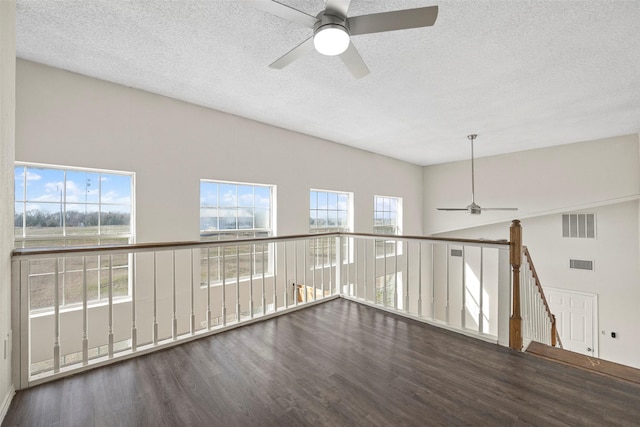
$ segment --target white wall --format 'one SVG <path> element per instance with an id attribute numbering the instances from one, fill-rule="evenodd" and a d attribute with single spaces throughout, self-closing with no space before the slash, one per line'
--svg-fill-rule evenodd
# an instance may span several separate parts
<path id="1" fill-rule="evenodd" d="M 518 207 L 518 212 L 484 212 L 479 216 L 468 216 L 463 213 L 437 211 L 437 207 L 465 207 L 470 203 L 471 193 L 470 160 L 424 167 L 424 230 L 427 235 L 458 229 L 535 216 L 610 203 L 637 197 L 640 193 L 639 135 L 617 137 L 476 159 L 475 166 L 475 202 L 483 207 Z M 481 155 L 481 139 L 475 150 Z"/>
<path id="2" fill-rule="evenodd" d="M 0 2 L 0 421 L 2 420 L 12 395 L 11 352 L 11 279 L 10 256 L 13 246 L 13 194 L 14 190 L 13 179 L 15 115 L 15 1 L 4 1 Z"/>
<path id="3" fill-rule="evenodd" d="M 640 297 L 639 204 L 637 197 L 639 190 L 638 135 L 621 137 L 481 159 L 483 172 L 493 168 L 491 180 L 484 180 L 480 185 L 486 197 L 477 199 L 481 205 L 489 206 L 485 199 L 494 206 L 493 200 L 499 199 L 500 206 L 519 206 L 521 211 L 504 214 L 514 218 L 522 218 L 524 244 L 529 247 L 543 286 L 567 289 L 597 294 L 599 299 L 599 331 L 605 330 L 606 335 L 598 334 L 600 358 L 640 368 L 640 342 L 637 338 L 640 321 Z M 430 230 L 441 228 L 455 230 L 437 234 L 441 236 L 498 239 L 509 239 L 509 221 L 496 222 L 496 218 L 488 215 L 468 216 L 463 213 L 451 212 L 439 215 L 431 215 L 432 206 L 441 205 L 439 196 L 443 194 L 434 183 L 425 183 L 425 229 Z M 572 239 L 562 238 L 561 212 L 595 213 L 597 221 L 597 239 Z M 425 181 L 445 182 L 461 169 L 458 163 L 425 168 Z M 595 271 L 591 272 L 568 269 L 569 258 L 595 260 Z M 617 337 L 612 339 L 609 332 L 617 332 Z M 499 179 L 500 172 L 504 174 L 503 181 Z M 511 193 L 518 187 L 519 193 Z"/>
<path id="4" fill-rule="evenodd" d="M 23 60 L 17 62 L 16 161 L 129 171 L 135 172 L 136 242 L 199 240 L 199 182 L 201 178 L 271 184 L 277 185 L 277 234 L 282 235 L 308 233 L 309 188 L 354 192 L 355 232 L 373 232 L 373 195 L 403 197 L 403 231 L 408 234 L 422 234 L 422 167 L 153 94 L 121 86 Z M 152 299 L 148 279 L 152 274 L 146 263 L 137 264 L 138 334 L 140 344 L 150 340 Z M 81 331 L 78 311 L 63 313 L 61 321 L 61 345 L 63 354 L 79 350 Z M 34 354 L 34 361 L 50 358 L 53 339 L 51 316 L 43 316 L 33 320 L 33 343 L 45 343 Z M 104 308 L 91 309 L 89 325 L 89 346 L 106 344 L 106 312 Z M 172 274 L 165 261 L 160 267 L 159 312 L 171 313 L 171 285 L 165 279 Z M 130 325 L 130 303 L 116 306 L 115 327 L 116 341 L 128 337 Z M 189 290 L 188 285 L 178 292 L 180 311 L 178 326 L 181 331 L 188 330 Z M 204 320 L 206 291 L 196 285 L 197 323 Z M 212 288 L 214 317 L 220 315 L 220 287 Z M 227 314 L 235 312 L 235 287 L 231 286 L 227 293 Z M 161 337 L 169 336 L 171 329 L 170 317 L 163 316 L 159 327 Z M 266 289 L 267 304 L 272 302 L 272 287 Z M 278 290 L 281 305 L 283 288 L 280 283 Z"/>
<path id="5" fill-rule="evenodd" d="M 153 94 L 94 79 L 18 59 L 17 81 L 16 160 L 21 161 L 132 171 L 136 173 L 137 242 L 195 240 L 199 239 L 199 180 L 203 178 L 272 184 L 278 187 L 278 235 L 308 232 L 309 188 L 350 191 L 355 194 L 355 231 L 373 232 L 373 195 L 380 194 L 403 198 L 404 233 L 422 234 L 422 168 L 404 162 Z"/>

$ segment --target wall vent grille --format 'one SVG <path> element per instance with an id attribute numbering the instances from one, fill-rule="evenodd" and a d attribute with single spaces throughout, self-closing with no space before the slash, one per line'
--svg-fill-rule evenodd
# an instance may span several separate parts
<path id="1" fill-rule="evenodd" d="M 594 262 L 590 260 L 584 260 L 570 259 L 570 268 L 573 269 L 586 270 L 593 271 L 594 267 Z"/>
<path id="2" fill-rule="evenodd" d="M 460 249 L 451 249 L 451 256 L 454 257 L 462 257 L 463 255 L 463 251 Z"/>
<path id="3" fill-rule="evenodd" d="M 595 214 L 591 213 L 587 213 L 583 214 L 562 214 L 562 236 L 565 238 L 588 238 L 595 239 L 596 231 L 596 225 Z"/>

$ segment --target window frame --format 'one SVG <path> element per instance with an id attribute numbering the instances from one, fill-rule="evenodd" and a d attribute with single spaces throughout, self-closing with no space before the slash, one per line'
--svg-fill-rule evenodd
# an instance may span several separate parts
<path id="1" fill-rule="evenodd" d="M 374 195 L 373 208 L 373 234 L 380 234 L 377 227 L 390 227 L 387 225 L 376 225 L 378 218 L 378 214 L 381 213 L 384 221 L 386 213 L 395 213 L 395 222 L 392 227 L 394 228 L 393 234 L 398 236 L 402 235 L 403 219 L 403 201 L 402 197 L 390 196 Z M 402 255 L 402 250 L 403 246 L 401 240 L 396 240 L 395 248 L 389 252 L 388 248 L 385 253 L 379 253 L 378 249 L 376 249 L 376 258 L 382 258 L 386 256 Z M 395 201 L 396 210 L 384 209 L 385 201 L 390 203 L 391 199 Z M 394 242 L 395 241 L 384 241 L 383 245 L 386 249 L 390 242 L 392 247 Z M 383 208 L 382 210 L 377 209 L 380 203 L 378 199 L 382 199 L 381 201 Z M 383 242 L 377 239 L 376 244 L 376 248 L 378 242 Z"/>
<path id="2" fill-rule="evenodd" d="M 348 232 L 353 232 L 353 192 L 320 189 L 310 188 L 309 193 L 310 198 L 309 211 L 309 234 L 339 231 Z M 311 223 L 312 217 L 311 212 L 312 210 L 319 211 L 323 211 L 327 212 L 327 219 L 328 217 L 328 212 L 332 212 L 335 211 L 337 215 L 341 212 L 346 212 L 346 225 L 342 227 L 338 226 L 332 227 L 327 226 L 323 227 L 316 226 L 312 228 Z M 314 193 L 325 193 L 329 198 L 329 194 L 333 194 L 337 195 L 337 205 L 336 209 L 329 209 L 329 201 L 327 200 L 327 209 L 322 209 L 318 207 L 318 198 L 316 201 L 316 207 L 312 209 L 311 198 L 311 194 Z M 347 200 L 346 201 L 347 206 L 346 209 L 338 209 L 338 205 L 340 204 L 340 196 L 346 196 Z M 318 217 L 316 214 L 316 221 Z"/>
<path id="3" fill-rule="evenodd" d="M 99 246 L 103 240 L 128 238 L 128 243 L 135 243 L 135 173 L 131 172 L 92 168 L 45 164 L 17 161 L 14 165 L 14 180 L 17 167 L 25 168 L 24 172 L 23 193 L 21 201 L 17 199 L 17 194 L 14 194 L 14 206 L 19 203 L 23 204 L 22 215 L 22 236 L 17 236 L 15 232 L 16 227 L 14 222 L 14 243 L 19 242 L 50 240 L 64 242 L 71 240 L 86 240 L 97 239 Z M 26 172 L 27 168 L 62 171 L 64 180 L 61 191 L 61 202 L 40 202 L 50 204 L 60 204 L 61 210 L 62 234 L 46 234 L 34 236 L 26 236 L 27 204 L 36 202 L 27 199 L 27 179 Z M 67 174 L 69 173 L 86 173 L 102 175 L 123 176 L 130 178 L 129 196 L 130 200 L 128 205 L 124 203 L 106 203 L 102 201 L 102 180 L 99 180 L 97 202 L 67 202 Z M 67 220 L 67 205 L 98 206 L 98 234 L 68 234 Z M 105 225 L 101 223 L 102 215 L 102 206 L 129 206 L 129 232 L 106 233 L 102 232 Z M 18 185 L 16 181 L 14 188 Z"/>
<path id="4" fill-rule="evenodd" d="M 354 221 L 354 193 L 345 191 L 327 190 L 314 188 L 310 188 L 309 193 L 309 234 L 335 232 L 352 232 Z M 313 244 L 313 253 L 309 252 L 311 270 L 335 266 L 332 259 L 328 256 L 331 252 L 329 246 L 332 246 L 331 238 L 327 238 Z M 327 225 L 323 227 L 312 227 L 313 216 L 311 211 L 316 211 L 315 219 L 318 221 L 318 211 L 323 211 L 327 214 L 323 216 L 329 219 L 329 212 L 336 212 L 336 226 L 331 227 Z M 342 245 L 342 264 L 345 264 L 353 260 L 353 253 L 352 245 L 346 242 L 351 239 L 345 239 Z M 330 195 L 336 195 L 336 209 L 330 209 Z M 320 193 L 326 194 L 326 208 L 321 208 Z M 338 226 L 341 211 L 345 213 L 345 226 Z M 347 199 L 341 202 L 346 204 L 346 209 L 339 209 L 341 201 L 341 195 Z M 315 208 L 312 199 L 313 193 L 316 193 Z"/>
<path id="5" fill-rule="evenodd" d="M 201 178 L 199 190 L 200 194 L 200 219 L 199 232 L 201 241 L 230 241 L 245 238 L 268 237 L 276 235 L 276 204 L 277 186 L 272 184 L 262 184 Z M 238 280 L 242 282 L 251 279 L 251 274 L 239 275 L 230 277 L 225 270 L 225 277 L 222 276 L 222 260 L 234 258 L 248 255 L 254 261 L 253 278 L 262 277 L 263 273 L 261 269 L 255 268 L 256 264 L 261 267 L 264 265 L 264 277 L 273 277 L 273 263 L 274 257 L 272 245 L 268 243 L 260 251 L 257 244 L 252 245 L 247 253 L 239 253 L 240 246 L 236 247 L 235 253 L 228 253 L 229 246 L 214 248 L 215 254 L 210 250 L 203 251 L 200 258 L 201 266 L 200 288 L 207 288 L 207 282 L 210 287 L 232 284 Z M 256 222 L 255 214 L 257 209 L 268 209 L 268 227 L 250 228 L 239 228 L 240 221 L 235 216 L 235 228 L 220 228 L 220 216 L 216 217 L 218 228 L 211 230 L 202 230 L 203 217 L 202 213 L 203 209 L 217 209 L 219 214 L 220 209 L 236 210 L 236 214 L 242 209 L 253 209 L 253 223 L 254 227 Z M 235 186 L 235 205 L 222 206 L 220 196 L 220 186 Z M 216 194 L 216 206 L 203 204 L 203 185 L 207 183 L 217 185 Z M 239 203 L 238 187 L 253 187 L 253 206 L 244 206 Z M 255 188 L 263 188 L 269 190 L 269 207 L 257 206 L 255 198 L 256 194 Z M 216 274 L 212 276 L 210 270 L 205 274 L 201 273 L 206 270 L 204 263 L 211 269 L 211 265 L 216 264 Z M 267 258 L 263 263 L 260 259 Z"/>
<path id="6" fill-rule="evenodd" d="M 22 203 L 21 215 L 22 214 L 21 234 L 16 233 L 17 229 L 15 223 L 18 212 L 14 211 L 14 247 L 57 247 L 76 246 L 94 242 L 96 246 L 112 244 L 114 240 L 127 240 L 120 243 L 135 243 L 135 172 L 120 171 L 104 169 L 45 164 L 29 162 L 17 161 L 14 164 L 14 190 L 20 186 L 16 177 L 20 168 L 22 168 L 22 196 L 14 193 L 14 208 Z M 59 204 L 60 214 L 61 233 L 27 235 L 27 205 L 35 203 Z M 30 200 L 27 195 L 28 177 L 29 169 L 35 170 L 58 171 L 62 173 L 61 188 L 57 188 L 61 197 L 59 202 Z M 86 173 L 98 176 L 97 202 L 69 201 L 67 197 L 69 185 L 68 173 Z M 97 233 L 68 233 L 71 228 L 67 226 L 69 206 L 97 206 L 98 218 Z M 102 183 L 104 177 L 116 176 L 129 178 L 129 203 L 103 203 Z M 119 206 L 128 208 L 129 220 L 128 232 L 105 232 L 107 225 L 102 223 L 103 206 Z M 67 285 L 67 275 L 79 274 L 83 270 L 73 269 L 75 257 L 65 257 L 60 260 L 59 273 L 62 277 L 62 289 L 59 305 L 61 311 L 71 311 L 81 309 L 82 301 L 66 302 Z M 105 305 L 108 297 L 103 294 L 100 278 L 108 258 L 97 255 L 83 261 L 96 266 L 85 267 L 88 274 L 97 274 L 96 297 L 87 301 L 90 307 Z M 132 257 L 128 254 L 126 262 L 112 267 L 114 271 L 126 270 L 127 291 L 119 295 L 113 295 L 114 303 L 130 301 L 132 278 L 131 273 Z M 54 305 L 30 309 L 30 315 L 35 316 L 51 314 L 54 310 Z M 49 272 L 29 272 L 30 280 L 39 276 L 54 275 L 53 271 Z M 38 242 L 53 242 L 54 244 L 37 245 Z M 88 182 L 84 192 L 88 193 Z M 87 213 L 85 209 L 85 221 Z"/>

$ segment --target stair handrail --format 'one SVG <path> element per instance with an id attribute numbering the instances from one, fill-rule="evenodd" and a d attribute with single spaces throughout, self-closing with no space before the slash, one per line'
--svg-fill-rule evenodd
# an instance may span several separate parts
<path id="1" fill-rule="evenodd" d="M 561 340 L 559 335 L 557 331 L 556 322 L 556 317 L 552 314 L 539 278 L 538 274 L 536 270 L 530 253 L 527 246 L 523 246 L 523 254 L 525 257 L 529 266 L 536 287 L 544 305 L 546 313 L 550 320 L 552 329 L 551 334 L 551 345 L 554 347 L 558 346 L 561 348 L 563 348 Z"/>

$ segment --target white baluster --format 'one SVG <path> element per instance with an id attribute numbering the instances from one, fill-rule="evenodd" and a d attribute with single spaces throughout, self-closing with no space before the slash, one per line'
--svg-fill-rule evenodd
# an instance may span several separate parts
<path id="1" fill-rule="evenodd" d="M 323 247 L 321 270 L 321 286 L 322 298 L 324 298 L 325 294 L 325 268 L 324 253 L 324 249 Z M 324 247 L 324 243 L 323 241 L 323 245 Z"/>
<path id="2" fill-rule="evenodd" d="M 190 326 L 190 330 L 192 335 L 196 333 L 196 328 L 195 321 L 196 323 L 195 308 L 194 285 L 194 260 L 193 253 L 194 249 L 190 249 L 190 283 L 191 309 Z"/>
<path id="3" fill-rule="evenodd" d="M 368 246 L 367 244 L 369 240 L 364 239 L 366 240 L 363 240 L 364 252 L 364 259 L 363 286 L 364 300 L 367 301 L 367 296 L 368 292 L 367 291 L 368 287 L 367 276 L 367 250 Z"/>
<path id="4" fill-rule="evenodd" d="M 450 252 L 450 248 L 448 244 L 446 246 L 446 252 L 445 256 L 446 260 L 446 294 L 445 307 L 446 315 L 445 319 L 447 324 L 449 324 L 450 318 L 449 296 L 450 280 L 449 264 Z"/>
<path id="5" fill-rule="evenodd" d="M 461 300 L 462 304 L 461 313 L 461 328 L 465 330 L 466 320 L 466 294 L 467 290 L 466 281 L 466 258 L 465 247 L 463 244 L 462 249 L 462 291 Z M 451 256 L 448 253 L 447 256 Z"/>
<path id="6" fill-rule="evenodd" d="M 277 258 L 278 247 L 277 242 L 273 242 L 274 251 L 274 257 L 273 264 L 274 262 L 273 275 L 273 300 L 274 312 L 277 312 L 278 307 L 277 302 Z"/>
<path id="7" fill-rule="evenodd" d="M 331 241 L 331 237 L 329 237 L 329 295 L 333 295 L 333 255 L 332 253 L 331 248 L 335 243 Z"/>
<path id="8" fill-rule="evenodd" d="M 58 260 L 57 256 L 54 260 L 54 272 L 55 276 L 54 285 L 54 332 L 54 354 L 53 358 L 54 364 L 54 373 L 59 372 L 60 368 L 60 322 L 59 299 L 59 269 Z"/>
<path id="9" fill-rule="evenodd" d="M 221 246 L 222 252 L 222 260 L 221 264 L 222 270 L 222 304 L 221 308 L 222 318 L 222 326 L 226 326 L 226 250 L 227 246 Z"/>
<path id="10" fill-rule="evenodd" d="M 153 336 L 153 344 L 156 345 L 158 344 L 158 334 L 157 311 L 157 252 L 154 251 L 153 266 Z"/>
<path id="11" fill-rule="evenodd" d="M 387 303 L 387 258 L 386 241 L 382 241 L 383 255 L 383 305 L 385 308 L 388 304 Z"/>
<path id="12" fill-rule="evenodd" d="M 479 294 L 478 298 L 479 302 L 479 307 L 478 330 L 479 333 L 484 333 L 484 325 L 483 304 L 483 269 L 484 267 L 483 262 L 484 256 L 483 258 L 484 253 L 483 252 L 484 248 L 480 246 L 480 260 L 479 283 Z"/>
<path id="13" fill-rule="evenodd" d="M 240 255 L 240 246 L 236 244 L 236 321 L 239 322 L 241 321 L 241 314 L 240 293 L 240 265 L 239 261 Z"/>
<path id="14" fill-rule="evenodd" d="M 354 295 L 357 300 L 358 296 L 359 276 L 358 272 L 359 268 L 358 269 L 359 263 L 359 252 L 358 248 L 359 244 L 359 240 L 358 240 L 354 238 L 354 266 L 355 270 L 354 275 Z"/>
<path id="15" fill-rule="evenodd" d="M 399 243 L 400 245 L 404 245 L 405 263 L 405 278 L 404 283 L 405 295 L 404 310 L 406 313 L 410 313 L 409 306 L 409 285 L 410 281 L 409 258 L 409 239 L 408 241 Z"/>
<path id="16" fill-rule="evenodd" d="M 393 240 L 394 244 L 393 246 L 394 250 L 394 292 L 393 296 L 394 296 L 393 302 L 395 311 L 396 310 L 398 310 L 398 260 L 397 245 L 397 241 Z"/>
<path id="17" fill-rule="evenodd" d="M 297 306 L 298 304 L 297 290 L 296 286 L 298 285 L 298 242 L 296 239 L 294 242 L 294 281 L 292 289 L 292 297 L 294 301 L 294 305 Z"/>
<path id="18" fill-rule="evenodd" d="M 265 253 L 269 253 L 268 249 L 268 244 L 262 243 L 262 278 L 261 286 L 262 298 L 262 314 L 265 315 L 266 313 L 266 301 L 265 274 Z M 265 250 L 265 245 L 266 245 L 267 250 Z"/>
<path id="19" fill-rule="evenodd" d="M 113 359 L 114 345 L 113 322 L 113 256 L 109 254 L 109 265 L 108 282 L 109 286 L 108 295 L 108 357 Z M 98 268 L 100 269 L 100 263 Z"/>
<path id="20" fill-rule="evenodd" d="M 284 309 L 288 308 L 288 290 L 289 286 L 288 273 L 288 264 L 287 241 L 284 241 L 284 296 Z"/>
<path id="21" fill-rule="evenodd" d="M 211 308 L 211 293 L 210 260 L 210 247 L 207 247 L 207 309 L 206 314 L 207 330 L 211 329 L 211 320 L 212 315 Z"/>
<path id="22" fill-rule="evenodd" d="M 173 340 L 177 340 L 177 314 L 176 281 L 176 273 L 175 250 L 172 250 L 172 313 L 172 336 Z"/>
<path id="23" fill-rule="evenodd" d="M 307 278 L 308 268 L 307 264 L 309 247 L 309 241 L 305 238 L 304 245 L 304 273 L 303 278 L 304 282 L 302 290 L 303 290 L 304 294 L 304 302 L 307 303 L 308 301 L 308 283 Z"/>
<path id="24" fill-rule="evenodd" d="M 131 335 L 131 351 L 136 353 L 137 349 L 137 338 L 136 315 L 136 269 L 137 253 L 132 253 L 134 254 L 130 254 L 132 260 L 132 264 L 131 273 L 132 274 L 131 281 L 132 318 Z"/>
<path id="25" fill-rule="evenodd" d="M 256 246 L 254 242 L 251 247 L 250 260 L 250 275 L 249 288 L 250 286 L 249 295 L 249 304 L 250 318 L 252 319 L 254 315 L 253 285 L 253 278 L 255 271 L 254 267 Z"/>
<path id="26" fill-rule="evenodd" d="M 88 293 L 87 284 L 87 277 L 86 256 L 82 256 L 83 266 L 83 320 L 82 347 L 82 353 L 83 357 L 82 364 L 87 366 L 88 362 L 88 314 L 87 291 Z"/>

